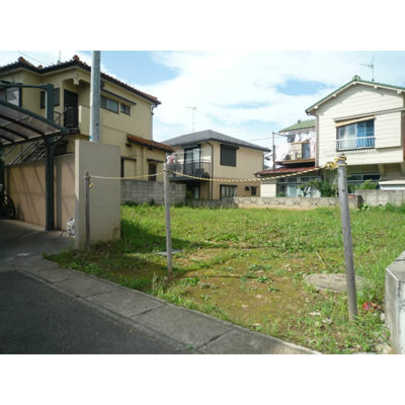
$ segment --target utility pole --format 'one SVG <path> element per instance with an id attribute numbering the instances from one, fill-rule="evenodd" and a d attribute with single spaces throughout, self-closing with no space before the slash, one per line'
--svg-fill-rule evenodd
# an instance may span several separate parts
<path id="1" fill-rule="evenodd" d="M 163 176 L 164 198 L 165 215 L 166 225 L 166 252 L 167 258 L 168 276 L 169 280 L 172 279 L 173 274 L 172 267 L 172 250 L 171 227 L 170 209 L 169 190 L 169 184 L 167 164 L 167 156 L 163 166 Z"/>
<path id="2" fill-rule="evenodd" d="M 90 120 L 90 141 L 96 143 L 100 143 L 100 110 L 101 96 L 100 63 L 100 51 L 93 51 L 92 58 L 91 76 L 90 99 L 90 110 L 91 115 Z"/>
<path id="3" fill-rule="evenodd" d="M 357 299 L 355 281 L 355 277 L 353 257 L 353 252 L 351 228 L 347 186 L 347 170 L 346 157 L 343 155 L 338 158 L 338 188 L 341 213 L 342 229 L 344 245 L 344 251 L 346 270 L 346 279 L 348 299 L 349 315 L 349 319 L 352 320 L 357 316 Z"/>
<path id="4" fill-rule="evenodd" d="M 275 170 L 275 133 L 273 130 L 272 135 L 272 158 L 273 170 Z"/>

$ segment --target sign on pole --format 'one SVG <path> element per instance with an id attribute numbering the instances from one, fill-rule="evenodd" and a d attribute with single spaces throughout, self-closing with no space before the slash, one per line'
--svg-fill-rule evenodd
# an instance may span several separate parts
<path id="1" fill-rule="evenodd" d="M 350 320 L 354 319 L 357 315 L 357 299 L 355 281 L 355 277 L 353 255 L 353 250 L 351 228 L 349 204 L 348 203 L 347 176 L 347 169 L 346 158 L 344 155 L 339 157 L 337 162 L 338 170 L 338 185 L 339 199 L 341 211 L 342 230 L 343 236 L 346 271 L 346 278 L 348 299 L 349 315 Z"/>

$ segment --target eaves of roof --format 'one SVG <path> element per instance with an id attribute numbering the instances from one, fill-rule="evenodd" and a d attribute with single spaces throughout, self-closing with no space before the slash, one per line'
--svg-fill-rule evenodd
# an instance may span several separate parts
<path id="1" fill-rule="evenodd" d="M 340 93 L 344 91 L 350 87 L 354 85 L 364 85 L 376 88 L 382 88 L 394 91 L 400 92 L 405 92 L 405 87 L 391 85 L 372 81 L 367 81 L 360 79 L 357 75 L 352 80 L 337 89 L 331 93 L 309 107 L 305 110 L 307 114 L 309 114 L 316 109 L 322 104 L 337 96 Z"/>
<path id="2" fill-rule="evenodd" d="M 36 66 L 21 57 L 17 60 L 19 61 L 6 65 L 0 66 L 0 73 L 8 72 L 17 69 L 21 68 L 26 69 L 39 74 L 44 74 L 60 70 L 71 67 L 76 67 L 80 68 L 89 72 L 91 71 L 91 67 L 79 59 L 79 57 L 75 55 L 70 61 L 60 63 L 52 65 L 45 67 L 40 66 Z M 122 87 L 131 92 L 137 95 L 146 99 L 156 105 L 162 104 L 156 97 L 155 97 L 139 90 L 113 77 L 102 72 L 101 74 L 101 78 Z"/>

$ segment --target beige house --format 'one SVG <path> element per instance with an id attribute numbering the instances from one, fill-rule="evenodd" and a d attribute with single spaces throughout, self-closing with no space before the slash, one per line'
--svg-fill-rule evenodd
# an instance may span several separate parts
<path id="1" fill-rule="evenodd" d="M 317 132 L 315 166 L 322 167 L 326 163 L 334 160 L 337 155 L 345 154 L 347 158 L 348 170 L 348 182 L 356 184 L 368 180 L 378 181 L 381 187 L 387 180 L 391 186 L 398 181 L 398 188 L 404 187 L 405 171 L 404 155 L 405 151 L 405 88 L 403 87 L 361 80 L 360 76 L 354 76 L 353 80 L 344 85 L 307 109 L 306 113 L 315 117 L 317 122 Z"/>
<path id="2" fill-rule="evenodd" d="M 109 75 L 101 73 L 101 122 L 100 133 L 101 143 L 120 146 L 122 163 L 121 174 L 125 176 L 134 176 L 145 173 L 160 171 L 166 152 L 170 152 L 171 148 L 166 145 L 153 141 L 153 110 L 161 103 L 157 98 L 138 90 L 127 84 Z M 78 57 L 74 56 L 72 60 L 45 67 L 33 65 L 23 58 L 19 58 L 17 62 L 0 67 L 0 80 L 4 80 L 9 82 L 35 85 L 46 84 L 54 84 L 54 120 L 59 125 L 71 129 L 71 135 L 67 137 L 63 147 L 59 146 L 58 154 L 73 152 L 74 138 L 88 139 L 90 122 L 90 66 L 81 61 Z M 0 99 L 7 101 L 42 116 L 46 117 L 46 101 L 45 92 L 35 88 L 10 88 L 6 90 L 0 90 Z M 15 152 L 8 154 L 7 163 L 12 163 L 28 145 L 14 146 Z"/>
<path id="3" fill-rule="evenodd" d="M 10 136 L 0 130 L 0 142 L 6 167 L 5 183 L 7 190 L 16 206 L 17 218 L 33 224 L 46 225 L 47 229 L 65 229 L 68 219 L 74 217 L 75 193 L 74 141 L 77 139 L 88 140 L 90 119 L 90 67 L 75 56 L 72 60 L 45 67 L 33 65 L 21 57 L 17 62 L 0 67 L 0 83 L 6 83 L 8 87 L 0 86 L 0 101 L 15 106 L 36 116 L 49 118 L 46 91 L 39 88 L 11 87 L 12 84 L 38 86 L 50 84 L 54 86 L 53 95 L 54 107 L 52 123 L 69 131 L 56 145 L 52 187 L 46 182 L 47 150 L 44 137 L 38 137 L 32 142 L 22 133 L 13 132 L 16 140 L 11 142 Z M 167 153 L 174 151 L 170 146 L 153 141 L 153 111 L 160 103 L 158 99 L 112 77 L 102 72 L 101 77 L 101 122 L 100 129 L 101 143 L 119 146 L 121 158 L 121 176 L 129 177 L 160 172 Z M 155 177 L 150 178 L 153 182 L 160 178 Z M 7 123 L 9 133 L 11 128 Z"/>
<path id="4" fill-rule="evenodd" d="M 166 144 L 170 145 L 175 149 L 175 153 L 171 158 L 169 166 L 176 174 L 172 176 L 171 180 L 186 183 L 189 197 L 196 199 L 210 199 L 217 200 L 223 198 L 235 196 L 260 196 L 260 182 L 242 182 L 236 180 L 254 178 L 255 173 L 263 169 L 264 153 L 269 151 L 268 149 L 212 130 L 205 130 L 184 135 L 166 140 Z M 209 179 L 225 179 L 213 182 Z"/>

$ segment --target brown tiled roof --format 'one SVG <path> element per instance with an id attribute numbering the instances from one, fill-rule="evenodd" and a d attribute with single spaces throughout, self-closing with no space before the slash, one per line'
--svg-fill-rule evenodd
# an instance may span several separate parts
<path id="1" fill-rule="evenodd" d="M 162 150 L 168 152 L 173 152 L 174 150 L 171 146 L 151 140 L 136 136 L 132 135 L 127 135 L 127 141 L 139 144 L 152 148 Z"/>
<path id="2" fill-rule="evenodd" d="M 312 167 L 302 167 L 286 168 L 282 167 L 284 168 L 269 169 L 263 170 L 256 173 L 254 174 L 256 175 L 263 176 L 275 174 L 281 174 L 288 173 L 301 172 L 314 169 L 316 168 Z"/>
<path id="3" fill-rule="evenodd" d="M 75 54 L 72 59 L 69 61 L 55 64 L 44 67 L 42 65 L 36 66 L 32 64 L 22 57 L 18 58 L 17 62 L 12 63 L 7 65 L 0 66 L 0 73 L 6 72 L 12 70 L 19 68 L 24 68 L 31 71 L 41 74 L 59 70 L 75 66 L 83 69 L 90 72 L 92 68 L 84 62 Z M 144 98 L 157 105 L 162 103 L 155 97 L 139 90 L 111 76 L 101 72 L 101 79 L 107 80 L 120 86 L 135 94 Z"/>

